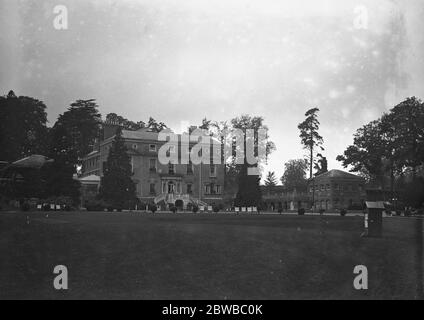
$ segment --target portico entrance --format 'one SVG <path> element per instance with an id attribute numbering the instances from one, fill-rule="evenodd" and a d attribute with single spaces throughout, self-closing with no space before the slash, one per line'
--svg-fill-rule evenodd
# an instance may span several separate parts
<path id="1" fill-rule="evenodd" d="M 167 184 L 167 193 L 170 194 L 174 194 L 176 190 L 175 189 L 175 185 L 173 181 L 169 181 Z"/>

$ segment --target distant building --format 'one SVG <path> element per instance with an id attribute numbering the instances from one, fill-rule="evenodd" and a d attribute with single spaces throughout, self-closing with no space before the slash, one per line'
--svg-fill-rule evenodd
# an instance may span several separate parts
<path id="1" fill-rule="evenodd" d="M 314 178 L 309 181 L 309 197 L 314 203 L 314 208 L 317 210 L 321 209 L 328 210 L 335 210 L 343 208 L 348 209 L 359 208 L 357 209 L 363 208 L 366 198 L 365 179 L 356 175 L 339 170 L 331 170 Z"/>
<path id="2" fill-rule="evenodd" d="M 280 210 L 287 211 L 292 211 L 297 210 L 301 208 L 307 208 L 310 206 L 310 202 L 308 193 L 296 190 L 290 191 L 286 190 L 283 186 L 275 186 L 273 187 L 261 186 L 262 200 L 263 204 L 261 209 L 268 211 L 276 211 Z"/>
<path id="3" fill-rule="evenodd" d="M 155 203 L 163 206 L 174 205 L 180 208 L 186 208 L 189 203 L 204 205 L 220 204 L 223 200 L 224 188 L 224 165 L 220 164 L 161 164 L 158 158 L 159 149 L 166 141 L 159 141 L 159 134 L 144 128 L 137 131 L 122 130 L 122 135 L 130 157 L 133 174 L 132 178 L 136 186 L 136 196 L 142 203 Z M 112 125 L 105 125 L 103 138 L 94 151 L 83 158 L 82 173 L 80 180 L 83 186 L 87 184 L 91 185 L 88 189 L 93 190 L 93 176 L 101 177 L 103 173 L 103 168 L 113 141 L 117 127 Z M 180 139 L 177 150 L 171 150 L 170 152 L 181 151 L 182 143 Z M 83 181 L 90 176 L 89 181 Z"/>
<path id="4" fill-rule="evenodd" d="M 0 169 L 0 194 L 12 198 L 30 198 L 34 197 L 36 198 L 42 196 L 45 186 L 45 174 L 44 170 L 47 165 L 53 163 L 53 160 L 41 155 L 32 155 L 6 165 Z"/>
<path id="5" fill-rule="evenodd" d="M 333 170 L 320 175 L 309 181 L 309 185 L 307 191 L 297 191 L 299 190 L 288 191 L 282 186 L 269 187 L 261 186 L 263 203 L 266 210 L 272 211 L 276 211 L 280 208 L 284 211 L 294 211 L 301 208 L 308 209 L 312 208 L 313 200 L 315 205 L 313 209 L 317 211 L 321 209 L 327 210 L 350 209 L 362 209 L 367 197 L 365 186 L 365 180 L 361 177 L 339 170 Z"/>

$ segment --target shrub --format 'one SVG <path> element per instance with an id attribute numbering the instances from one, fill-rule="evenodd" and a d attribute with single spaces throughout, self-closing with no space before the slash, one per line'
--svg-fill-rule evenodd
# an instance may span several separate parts
<path id="1" fill-rule="evenodd" d="M 176 213 L 177 211 L 177 207 L 175 205 L 171 205 L 169 208 L 169 209 L 172 213 Z"/>
<path id="2" fill-rule="evenodd" d="M 213 205 L 213 211 L 214 213 L 218 213 L 220 210 L 219 206 L 215 205 Z"/>
<path id="3" fill-rule="evenodd" d="M 150 211 L 154 214 L 157 210 L 158 209 L 156 204 L 150 204 L 148 207 L 149 211 Z"/>
<path id="4" fill-rule="evenodd" d="M 278 208 L 278 213 L 281 214 L 282 214 L 283 210 L 283 208 L 281 207 Z"/>
<path id="5" fill-rule="evenodd" d="M 305 215 L 305 209 L 303 208 L 299 208 L 298 211 L 298 215 L 302 215 L 301 216 Z"/>
<path id="6" fill-rule="evenodd" d="M 345 209 L 341 209 L 340 211 L 340 215 L 344 217 L 345 215 L 346 217 L 347 211 L 346 209 Z"/>
<path id="7" fill-rule="evenodd" d="M 193 213 L 197 213 L 199 211 L 199 207 L 197 205 L 193 205 L 192 207 L 192 211 Z"/>
<path id="8" fill-rule="evenodd" d="M 30 204 L 28 202 L 24 202 L 21 206 L 21 210 L 24 211 L 29 211 L 30 209 Z"/>
<path id="9" fill-rule="evenodd" d="M 89 200 L 91 201 L 87 201 L 86 206 L 87 211 L 103 211 L 109 206 L 105 201 L 101 200 Z"/>
<path id="10" fill-rule="evenodd" d="M 363 210 L 364 206 L 360 204 L 352 204 L 354 205 L 350 205 L 348 208 L 348 210 L 356 211 L 360 211 Z"/>
<path id="11" fill-rule="evenodd" d="M 320 209 L 319 211 L 320 215 L 323 215 L 325 213 L 325 209 Z"/>

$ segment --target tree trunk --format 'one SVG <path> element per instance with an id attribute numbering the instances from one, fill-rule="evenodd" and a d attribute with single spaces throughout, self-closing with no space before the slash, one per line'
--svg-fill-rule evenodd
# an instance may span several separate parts
<path id="1" fill-rule="evenodd" d="M 310 179 L 314 178 L 313 177 L 313 148 L 311 145 L 310 150 Z"/>

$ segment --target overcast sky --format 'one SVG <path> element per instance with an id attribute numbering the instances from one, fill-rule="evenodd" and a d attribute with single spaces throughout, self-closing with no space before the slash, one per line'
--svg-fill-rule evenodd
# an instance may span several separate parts
<path id="1" fill-rule="evenodd" d="M 47 105 L 50 124 L 76 99 L 96 98 L 102 114 L 114 112 L 135 121 L 153 117 L 178 131 L 182 122 L 198 125 L 204 117 L 214 120 L 226 120 L 243 113 L 263 116 L 277 149 L 270 158 L 267 170 L 274 170 L 281 177 L 284 162 L 290 159 L 301 158 L 306 154 L 300 144 L 297 124 L 303 120 L 305 111 L 312 107 L 320 107 L 321 130 L 330 168 L 341 168 L 335 159 L 352 141 L 352 134 L 362 125 L 377 118 L 385 111 L 408 96 L 424 97 L 424 2 L 420 0 L 295 0 L 291 1 L 277 0 L 89 0 L 33 1 L 0 0 L 0 94 L 6 94 L 11 88 L 19 95 L 28 95 L 44 101 Z M 69 30 L 55 30 L 53 7 L 64 4 L 68 10 Z M 368 24 L 364 23 L 364 11 L 368 16 Z"/>

